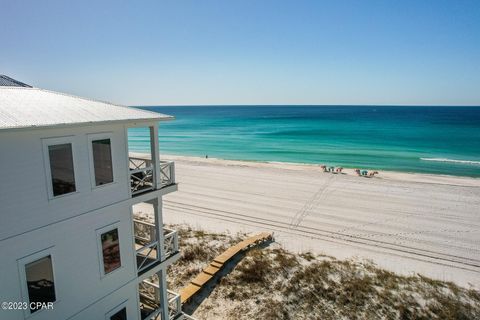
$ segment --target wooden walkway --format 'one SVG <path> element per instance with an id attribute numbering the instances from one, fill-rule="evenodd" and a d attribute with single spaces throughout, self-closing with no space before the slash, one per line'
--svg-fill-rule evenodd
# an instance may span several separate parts
<path id="1" fill-rule="evenodd" d="M 186 302 L 194 295 L 201 290 L 203 286 L 219 272 L 224 265 L 227 262 L 239 253 L 251 247 L 273 239 L 273 235 L 270 233 L 264 232 L 248 238 L 231 247 L 215 258 L 213 260 L 208 267 L 205 268 L 196 278 L 191 281 L 191 283 L 180 291 L 181 300 L 182 304 Z"/>

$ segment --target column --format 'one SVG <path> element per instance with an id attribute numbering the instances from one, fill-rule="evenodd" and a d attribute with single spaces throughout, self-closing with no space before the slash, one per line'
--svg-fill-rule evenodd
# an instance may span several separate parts
<path id="1" fill-rule="evenodd" d="M 151 150 L 151 154 L 152 162 L 154 166 L 154 181 L 155 189 L 160 189 L 161 187 L 161 181 L 160 158 L 159 152 L 158 129 L 158 124 L 153 125 L 155 126 L 149 126 L 150 130 Z"/>
<path id="2" fill-rule="evenodd" d="M 159 280 L 160 296 L 160 301 L 162 308 L 161 315 L 161 319 L 164 320 L 169 320 L 168 296 L 166 278 L 166 270 L 162 269 L 157 274 Z"/>
<path id="3" fill-rule="evenodd" d="M 163 222 L 162 203 L 162 199 L 161 197 L 157 197 L 153 199 L 148 201 L 148 202 L 152 204 L 154 210 L 155 228 L 155 232 L 157 236 L 157 239 L 159 243 L 158 250 L 159 250 L 158 255 L 161 261 L 165 260 L 164 236 L 163 227 Z"/>

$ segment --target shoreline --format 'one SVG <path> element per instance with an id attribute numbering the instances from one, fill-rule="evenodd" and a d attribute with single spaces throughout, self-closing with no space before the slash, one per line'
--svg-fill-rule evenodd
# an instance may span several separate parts
<path id="1" fill-rule="evenodd" d="M 365 169 L 369 171 L 374 170 L 380 172 L 374 178 L 357 176 L 353 168 L 344 168 L 343 173 L 338 175 L 347 175 L 365 179 L 401 180 L 420 183 L 434 183 L 461 186 L 472 186 L 480 187 L 480 177 L 462 176 L 424 173 L 383 170 L 379 170 L 372 168 Z M 211 157 L 207 158 L 195 156 L 187 156 L 167 154 L 160 154 L 161 159 L 175 161 L 185 161 L 196 162 L 206 164 L 215 164 L 235 166 L 246 166 L 259 168 L 266 167 L 293 170 L 312 170 L 324 173 L 319 164 L 300 163 L 273 161 L 243 160 L 231 160 Z M 333 173 L 325 172 L 325 174 L 330 174 L 337 175 L 337 173 Z M 136 152 L 133 154 L 146 154 L 144 153 Z"/>

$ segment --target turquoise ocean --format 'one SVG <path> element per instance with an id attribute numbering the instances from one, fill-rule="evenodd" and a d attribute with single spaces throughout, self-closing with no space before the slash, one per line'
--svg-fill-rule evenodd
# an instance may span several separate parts
<path id="1" fill-rule="evenodd" d="M 351 168 L 358 168 L 480 177 L 480 107 L 351 106 L 183 106 L 179 107 L 138 107 L 144 109 L 176 116 L 176 120 L 160 124 L 159 134 L 161 152 L 167 154 L 220 158 L 224 159 L 321 164 Z M 129 145 L 131 150 L 148 151 L 148 132 L 141 128 L 129 129 Z"/>

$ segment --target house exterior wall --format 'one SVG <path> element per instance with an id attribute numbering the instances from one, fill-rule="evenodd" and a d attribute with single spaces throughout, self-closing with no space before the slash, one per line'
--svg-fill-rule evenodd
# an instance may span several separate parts
<path id="1" fill-rule="evenodd" d="M 0 249 L 2 260 L 0 267 L 0 301 L 28 301 L 28 297 L 22 290 L 23 280 L 19 269 L 23 267 L 19 260 L 44 250 L 52 255 L 53 263 L 55 288 L 57 301 L 53 310 L 45 310 L 34 313 L 31 319 L 65 319 L 107 296 L 130 283 L 137 286 L 136 262 L 133 248 L 130 209 L 127 204 L 117 204 L 100 209 L 60 222 L 52 224 L 0 242 Z M 107 226 L 118 227 L 120 244 L 121 267 L 106 275 L 102 275 L 101 249 L 96 231 Z M 24 313 L 20 311 L 0 311 L 3 319 L 24 319 Z M 119 303 L 126 297 L 121 296 Z"/>
<path id="2" fill-rule="evenodd" d="M 21 272 L 23 259 L 40 252 L 45 251 L 52 256 L 56 296 L 53 310 L 42 310 L 31 314 L 27 311 L 0 310 L 0 319 L 104 319 L 108 313 L 123 303 L 127 306 L 128 319 L 138 320 L 138 280 L 132 223 L 130 187 L 126 127 L 122 125 L 103 125 L 21 131 L 0 132 L 0 176 L 3 181 L 0 185 L 0 302 L 7 301 L 16 302 L 29 301 L 24 287 L 24 279 Z M 64 137 L 73 143 L 76 192 L 53 199 L 49 196 L 48 186 L 51 182 L 45 167 L 49 165 L 44 153 L 46 139 Z M 92 179 L 93 169 L 89 152 L 89 134 L 106 133 L 111 136 L 114 180 L 112 184 L 96 187 Z M 102 258 L 98 230 L 108 226 L 118 227 L 122 267 L 106 275 L 102 274 Z M 158 123 L 144 123 L 144 126 L 156 126 Z"/>
<path id="3" fill-rule="evenodd" d="M 138 308 L 137 301 L 138 297 L 136 293 L 137 285 L 135 282 L 131 282 L 100 300 L 96 303 L 87 307 L 67 320 L 109 320 L 109 316 L 120 309 L 126 306 L 127 315 L 127 319 L 139 319 L 138 312 L 137 313 Z"/>
<path id="4" fill-rule="evenodd" d="M 129 189 L 126 135 L 125 127 L 121 125 L 113 126 L 90 126 L 59 129 L 43 129 L 24 131 L 13 131 L 0 133 L 0 169 L 2 180 L 7 183 L 0 183 L 0 216 L 2 220 L 0 227 L 0 240 L 46 225 L 106 206 L 129 198 Z M 54 199 L 49 198 L 48 186 L 51 182 L 45 168 L 49 165 L 44 153 L 44 145 L 49 138 L 65 137 L 67 141 L 72 141 L 73 147 L 76 189 L 75 193 L 60 196 Z M 92 188 L 91 169 L 89 154 L 88 135 L 96 133 L 111 133 L 114 183 L 96 188 Z"/>

